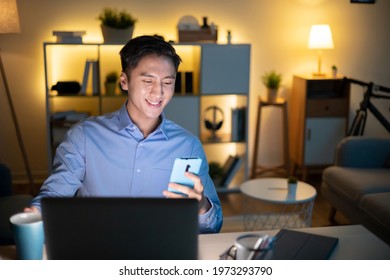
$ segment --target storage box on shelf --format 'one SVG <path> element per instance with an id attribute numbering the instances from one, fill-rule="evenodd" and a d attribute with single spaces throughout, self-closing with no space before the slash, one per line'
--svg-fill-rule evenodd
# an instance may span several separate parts
<path id="1" fill-rule="evenodd" d="M 186 43 L 173 45 L 181 57 L 183 61 L 179 68 L 177 92 L 165 110 L 166 116 L 184 127 L 199 137 L 203 143 L 208 160 L 222 164 L 226 161 L 229 155 L 239 155 L 242 160 L 241 168 L 229 186 L 216 186 L 218 190 L 224 192 L 237 191 L 239 184 L 247 178 L 248 174 L 247 157 L 247 134 L 249 90 L 250 48 L 249 44 L 230 45 Z M 56 123 L 51 121 L 54 114 L 68 111 L 87 112 L 91 115 L 98 115 L 118 109 L 127 97 L 119 91 L 113 96 L 108 96 L 103 92 L 93 93 L 93 88 L 90 79 L 85 94 L 61 95 L 54 95 L 50 88 L 59 81 L 70 80 L 82 82 L 86 59 L 93 59 L 99 62 L 99 75 L 94 79 L 98 79 L 100 89 L 104 89 L 103 83 L 105 74 L 113 70 L 120 70 L 120 61 L 118 55 L 121 45 L 99 44 L 70 44 L 44 43 L 45 72 L 46 86 L 49 160 L 51 164 L 54 148 L 60 139 L 53 139 L 56 133 Z M 211 132 L 205 126 L 205 110 L 211 106 L 216 106 L 223 111 L 223 119 L 220 128 L 216 133 L 218 137 L 211 138 Z M 236 111 L 240 111 L 239 118 Z"/>

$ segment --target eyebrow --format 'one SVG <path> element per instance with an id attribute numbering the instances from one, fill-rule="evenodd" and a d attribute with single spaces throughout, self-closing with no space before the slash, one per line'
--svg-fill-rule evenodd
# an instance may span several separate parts
<path id="1" fill-rule="evenodd" d="M 156 76 L 153 76 L 153 75 L 146 72 L 144 72 L 139 75 L 146 77 L 154 78 Z M 170 75 L 165 77 L 162 79 L 167 79 L 167 78 L 171 79 L 175 79 L 175 76 L 174 75 Z"/>

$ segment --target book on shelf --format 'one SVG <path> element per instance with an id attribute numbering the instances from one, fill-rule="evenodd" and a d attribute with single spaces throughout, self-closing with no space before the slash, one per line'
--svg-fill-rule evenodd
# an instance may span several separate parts
<path id="1" fill-rule="evenodd" d="M 53 31 L 52 35 L 57 37 L 57 43 L 77 43 L 81 44 L 82 42 L 82 36 L 86 34 L 86 31 Z"/>
<path id="2" fill-rule="evenodd" d="M 93 95 L 99 95 L 100 93 L 100 87 L 99 62 L 98 60 L 94 60 L 93 62 L 92 60 L 92 89 Z"/>
<path id="3" fill-rule="evenodd" d="M 227 159 L 222 168 L 222 173 L 220 177 L 214 180 L 214 183 L 216 187 L 227 187 L 233 179 L 240 167 L 242 162 L 242 160 L 239 156 L 235 155 L 229 155 Z"/>
<path id="4" fill-rule="evenodd" d="M 238 108 L 232 108 L 231 111 L 232 120 L 231 121 L 231 135 L 232 141 L 245 141 L 246 127 L 246 107 L 242 107 Z"/>
<path id="5" fill-rule="evenodd" d="M 89 71 L 91 63 L 91 60 L 89 59 L 87 59 L 85 63 L 84 73 L 83 75 L 82 86 L 80 91 L 81 95 L 86 95 L 88 85 L 89 75 Z"/>
<path id="6" fill-rule="evenodd" d="M 85 65 L 83 77 L 82 86 L 80 91 L 81 95 L 86 95 L 88 89 L 90 78 L 91 78 L 92 87 L 92 91 L 93 95 L 98 95 L 100 92 L 100 84 L 99 65 L 99 61 L 94 59 L 87 59 L 85 63 Z"/>

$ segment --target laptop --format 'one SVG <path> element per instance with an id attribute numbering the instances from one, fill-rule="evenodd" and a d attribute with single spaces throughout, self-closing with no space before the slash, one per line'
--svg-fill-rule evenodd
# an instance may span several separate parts
<path id="1" fill-rule="evenodd" d="M 156 260 L 197 259 L 198 249 L 198 201 L 194 199 L 142 198 L 74 197 L 70 198 L 42 198 L 42 216 L 44 224 L 47 259 L 68 260 L 97 260 L 101 259 L 114 260 L 132 259 L 143 260 L 151 259 Z"/>

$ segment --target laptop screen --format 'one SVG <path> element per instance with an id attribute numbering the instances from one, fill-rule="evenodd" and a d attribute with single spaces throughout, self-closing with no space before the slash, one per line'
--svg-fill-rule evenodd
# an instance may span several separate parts
<path id="1" fill-rule="evenodd" d="M 149 259 L 196 259 L 198 247 L 198 203 L 195 199 L 140 198 L 71 197 L 73 198 L 42 198 L 42 215 L 44 224 L 46 249 L 48 259 L 72 259 L 76 260 L 87 259 L 95 260 L 100 259 L 114 260 L 125 259 L 136 259 L 140 260 Z"/>

